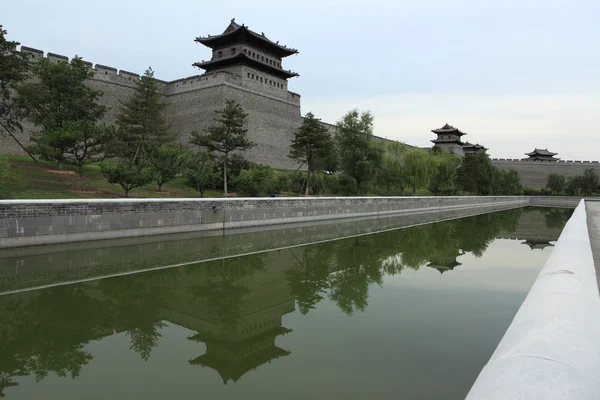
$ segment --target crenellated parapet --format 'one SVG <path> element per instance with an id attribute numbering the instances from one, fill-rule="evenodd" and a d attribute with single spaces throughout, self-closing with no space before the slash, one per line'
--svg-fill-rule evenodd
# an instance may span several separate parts
<path id="1" fill-rule="evenodd" d="M 92 62 L 83 60 L 84 64 L 94 71 L 94 77 L 91 79 L 105 82 L 117 84 L 117 85 L 133 87 L 136 80 L 140 79 L 140 74 L 135 73 L 124 70 L 118 70 L 117 68 L 100 64 L 93 64 Z M 20 52 L 30 55 L 30 58 L 35 61 L 45 58 L 53 62 L 69 62 L 69 57 L 51 52 L 45 53 L 41 50 L 25 46 L 21 46 Z M 161 80 L 157 80 L 165 85 L 167 83 Z"/>
<path id="2" fill-rule="evenodd" d="M 514 159 L 492 158 L 491 161 L 493 165 L 502 170 L 507 171 L 512 169 L 518 171 L 521 179 L 521 182 L 524 187 L 539 188 L 545 188 L 549 175 L 554 174 L 563 175 L 566 177 L 572 177 L 582 175 L 586 169 L 593 168 L 600 174 L 600 161 L 594 161 L 565 160 L 549 161 L 535 161 L 527 159 Z"/>
<path id="3" fill-rule="evenodd" d="M 501 163 L 522 163 L 525 165 L 529 165 L 533 164 L 546 166 L 559 164 L 560 165 L 571 164 L 575 165 L 588 164 L 600 164 L 600 161 L 591 161 L 569 160 L 560 160 L 552 162 L 542 161 L 535 161 L 524 159 L 517 159 L 491 158 L 492 162 L 500 164 Z"/>

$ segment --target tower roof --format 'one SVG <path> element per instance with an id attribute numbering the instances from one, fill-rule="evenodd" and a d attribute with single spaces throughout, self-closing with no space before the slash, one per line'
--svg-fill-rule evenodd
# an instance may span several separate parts
<path id="1" fill-rule="evenodd" d="M 473 144 L 467 141 L 463 146 L 463 149 L 470 150 L 489 150 L 483 146 L 477 143 L 475 144 Z"/>
<path id="2" fill-rule="evenodd" d="M 197 37 L 195 41 L 211 48 L 222 47 L 234 42 L 245 42 L 251 45 L 262 48 L 271 53 L 283 58 L 293 54 L 298 53 L 298 50 L 282 45 L 267 38 L 263 33 L 259 34 L 251 30 L 244 24 L 240 25 L 236 23 L 234 18 L 222 34 L 218 35 L 211 35 L 204 37 Z"/>
<path id="3" fill-rule="evenodd" d="M 275 76 L 285 79 L 299 76 L 299 74 L 295 72 L 264 63 L 247 55 L 246 53 L 241 52 L 230 56 L 225 55 L 219 59 L 194 63 L 193 65 L 197 67 L 205 70 L 208 72 L 234 64 L 244 64 L 252 67 L 258 70 L 261 70 Z"/>
<path id="4" fill-rule="evenodd" d="M 525 154 L 530 157 L 524 160 L 531 160 L 536 161 L 534 160 L 545 161 L 557 161 L 561 159 L 553 156 L 559 153 L 554 153 L 549 151 L 546 149 L 541 149 L 535 148 L 534 151 L 529 153 L 525 153 Z"/>
<path id="5" fill-rule="evenodd" d="M 535 148 L 533 152 L 529 153 L 525 153 L 525 155 L 532 156 L 538 155 L 547 156 L 553 156 L 559 154 L 548 151 L 548 149 L 541 149 Z"/>
<path id="6" fill-rule="evenodd" d="M 440 134 L 452 134 L 460 136 L 465 135 L 467 134 L 454 127 L 446 123 L 442 128 L 432 130 L 433 133 Z"/>

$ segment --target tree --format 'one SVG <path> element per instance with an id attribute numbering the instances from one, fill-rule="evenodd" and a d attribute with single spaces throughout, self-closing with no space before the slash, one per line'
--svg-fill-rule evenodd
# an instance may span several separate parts
<path id="1" fill-rule="evenodd" d="M 101 161 L 108 155 L 107 150 L 108 146 L 114 138 L 114 130 L 112 126 L 99 126 L 89 121 L 84 120 L 75 122 L 67 122 L 61 127 L 53 131 L 41 135 L 35 140 L 38 148 L 47 148 L 49 152 L 52 143 L 56 143 L 54 138 L 61 138 L 66 144 L 64 150 L 63 159 L 65 163 L 77 166 L 80 179 L 80 186 L 82 191 L 86 190 L 84 174 L 84 166 L 90 163 Z"/>
<path id="2" fill-rule="evenodd" d="M 122 159 L 115 165 L 102 164 L 101 167 L 104 177 L 112 184 L 119 184 L 125 192 L 125 197 L 128 197 L 129 192 L 133 189 L 147 184 L 151 182 L 153 177 L 149 169 L 145 164 L 135 163 L 132 160 Z"/>
<path id="3" fill-rule="evenodd" d="M 425 150 L 418 148 L 412 148 L 407 153 L 404 160 L 404 166 L 406 171 L 406 175 L 411 184 L 413 196 L 416 195 L 416 189 L 427 186 L 432 173 L 434 165 L 433 164 L 431 155 Z"/>
<path id="4" fill-rule="evenodd" d="M 186 155 L 183 173 L 186 179 L 187 184 L 195 189 L 203 197 L 205 190 L 209 188 L 213 185 L 214 180 L 213 167 L 214 169 L 213 161 L 208 153 L 204 151 L 199 151 L 197 152 L 190 152 Z"/>
<path id="5" fill-rule="evenodd" d="M 599 186 L 599 179 L 596 170 L 592 168 L 587 168 L 584 172 L 580 179 L 580 183 L 582 192 L 583 192 L 584 196 L 588 196 L 594 193 L 598 190 Z"/>
<path id="6" fill-rule="evenodd" d="M 86 85 L 86 81 L 93 76 L 93 72 L 79 57 L 75 57 L 69 62 L 53 62 L 48 59 L 42 59 L 33 66 L 36 79 L 15 86 L 19 95 L 18 104 L 23 111 L 26 118 L 42 129 L 31 137 L 33 144 L 30 148 L 33 153 L 39 154 L 45 159 L 57 162 L 60 169 L 65 158 L 66 149 L 73 145 L 71 131 L 76 124 L 95 124 L 103 117 L 107 108 L 97 103 L 101 92 Z"/>
<path id="7" fill-rule="evenodd" d="M 5 36 L 7 33 L 0 24 L 0 125 L 7 134 L 24 150 L 29 154 L 27 150 L 14 135 L 11 131 L 15 129 L 22 130 L 19 114 L 20 110 L 14 97 L 14 87 L 26 81 L 29 77 L 31 64 L 26 54 L 17 51 L 18 42 L 6 40 Z"/>
<path id="8" fill-rule="evenodd" d="M 119 156 L 130 160 L 134 163 L 148 159 L 154 150 L 164 144 L 174 140 L 174 136 L 171 132 L 163 116 L 163 112 L 167 104 L 164 100 L 160 84 L 154 77 L 154 71 L 149 67 L 140 79 L 135 82 L 135 88 L 131 97 L 121 104 L 117 120 L 119 139 L 117 143 Z"/>
<path id="9" fill-rule="evenodd" d="M 581 183 L 582 177 L 580 176 L 576 176 L 574 177 L 568 177 L 566 186 L 565 190 L 568 195 L 573 196 L 578 194 L 581 190 L 582 186 L 582 181 Z"/>
<path id="10" fill-rule="evenodd" d="M 332 158 L 331 153 L 335 152 L 334 144 L 327 127 L 321 123 L 320 119 L 315 118 L 313 114 L 309 112 L 304 119 L 299 129 L 295 132 L 295 136 L 291 143 L 289 157 L 294 160 L 303 164 L 307 164 L 307 179 L 305 195 L 309 195 L 311 173 L 315 170 L 319 161 L 327 160 Z"/>
<path id="11" fill-rule="evenodd" d="M 193 131 L 190 143 L 205 148 L 210 152 L 215 152 L 219 153 L 223 166 L 223 185 L 225 197 L 227 194 L 227 169 L 232 151 L 249 149 L 255 145 L 246 137 L 247 131 L 244 127 L 248 115 L 239 104 L 231 100 L 227 100 L 225 108 L 220 111 L 216 111 L 217 116 L 215 120 L 217 124 L 209 127 L 205 130 L 205 134 L 201 134 Z"/>
<path id="12" fill-rule="evenodd" d="M 404 171 L 403 167 L 400 162 L 389 157 L 385 157 L 382 162 L 381 166 L 377 172 L 376 180 L 378 185 L 382 186 L 386 188 L 386 192 L 389 194 L 391 188 L 395 187 L 400 185 L 403 180 L 404 176 Z"/>
<path id="13" fill-rule="evenodd" d="M 444 150 L 442 150 L 433 154 L 432 161 L 432 173 L 430 178 L 429 189 L 434 194 L 446 193 L 450 194 L 455 191 L 455 181 L 457 170 L 461 163 L 461 159 L 459 157 Z"/>
<path id="14" fill-rule="evenodd" d="M 556 174 L 550 174 L 547 180 L 547 182 L 546 187 L 551 190 L 552 193 L 559 194 L 565 190 L 565 186 L 566 180 L 564 175 Z"/>
<path id="15" fill-rule="evenodd" d="M 523 193 L 523 189 L 521 183 L 520 177 L 518 171 L 511 169 L 508 171 L 503 171 L 499 169 L 494 167 L 495 174 L 494 190 L 492 194 L 499 195 L 519 195 Z"/>
<path id="16" fill-rule="evenodd" d="M 356 190 L 357 194 L 361 194 L 361 188 L 363 183 L 369 179 L 373 178 L 383 159 L 384 149 L 372 140 L 373 137 L 372 132 L 373 118 L 370 112 L 360 112 L 356 109 L 348 112 L 337 124 L 337 129 L 336 138 L 339 151 L 341 168 L 347 174 L 354 178 L 356 182 Z"/>
<path id="17" fill-rule="evenodd" d="M 184 161 L 184 149 L 180 146 L 167 144 L 152 150 L 149 161 L 150 171 L 156 184 L 157 184 L 159 193 L 161 191 L 164 184 L 175 179 L 182 168 Z"/>
<path id="18" fill-rule="evenodd" d="M 465 155 L 462 161 L 462 164 L 457 171 L 457 183 L 460 188 L 465 191 L 482 195 L 487 195 L 493 192 L 494 176 L 494 166 L 492 165 L 488 155 L 483 152 L 477 152 Z"/>

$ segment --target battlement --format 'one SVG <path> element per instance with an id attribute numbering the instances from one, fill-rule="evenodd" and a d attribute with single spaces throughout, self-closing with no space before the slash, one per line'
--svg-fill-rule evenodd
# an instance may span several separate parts
<path id="1" fill-rule="evenodd" d="M 590 164 L 600 164 L 600 161 L 590 161 L 568 160 L 560 160 L 551 162 L 545 161 L 532 161 L 525 159 L 513 159 L 495 158 L 491 158 L 491 161 L 495 164 L 511 164 L 518 163 L 524 165 L 541 165 L 548 166 L 560 164 L 560 165 L 571 164 L 575 165 Z"/>
<path id="2" fill-rule="evenodd" d="M 137 79 L 140 79 L 140 74 L 135 73 L 124 70 L 118 70 L 117 68 L 100 64 L 94 64 L 91 62 L 85 60 L 82 62 L 96 73 L 92 79 L 133 87 Z M 49 52 L 45 55 L 44 51 L 26 46 L 21 46 L 20 50 L 22 53 L 30 55 L 30 57 L 33 61 L 45 58 L 53 62 L 69 62 L 69 57 L 54 53 Z M 168 82 L 157 79 L 158 82 L 165 84 Z"/>

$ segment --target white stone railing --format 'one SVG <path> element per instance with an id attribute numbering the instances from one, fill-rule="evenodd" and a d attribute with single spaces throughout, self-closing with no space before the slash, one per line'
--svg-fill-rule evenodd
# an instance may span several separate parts
<path id="1" fill-rule="evenodd" d="M 489 399 L 542 399 L 546 400 L 561 399 L 600 399 L 600 297 L 588 231 L 585 201 L 582 199 L 561 234 L 551 254 L 525 300 L 491 358 L 480 374 L 468 395 L 467 400 Z"/>

